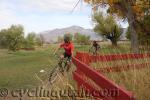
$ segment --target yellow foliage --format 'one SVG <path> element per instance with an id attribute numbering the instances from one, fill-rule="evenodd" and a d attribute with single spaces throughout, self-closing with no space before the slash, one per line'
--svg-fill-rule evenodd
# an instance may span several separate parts
<path id="1" fill-rule="evenodd" d="M 122 0 L 109 0 L 107 1 L 111 4 L 116 3 L 118 3 Z"/>
<path id="2" fill-rule="evenodd" d="M 112 12 L 119 14 L 117 15 L 121 15 L 125 12 L 121 9 L 122 8 L 120 4 L 123 3 L 128 3 L 132 6 L 132 10 L 137 17 L 144 17 L 145 10 L 143 9 L 150 9 L 150 4 L 149 0 L 134 0 L 136 1 L 130 0 L 125 0 L 125 2 L 122 1 L 124 0 L 83 0 L 86 2 L 94 5 L 97 4 L 103 4 L 104 3 L 110 5 L 110 9 L 113 9 L 113 10 L 110 10 L 110 13 L 114 13 Z M 116 5 L 117 3 L 120 7 L 120 8 L 116 8 L 115 4 Z M 94 8 L 93 7 L 93 11 L 95 11 L 98 9 Z M 115 8 L 116 11 L 114 11 L 114 9 Z"/>
<path id="3" fill-rule="evenodd" d="M 137 4 L 137 6 L 132 6 L 133 9 L 136 13 L 140 13 L 142 11 L 141 6 L 140 8 Z"/>

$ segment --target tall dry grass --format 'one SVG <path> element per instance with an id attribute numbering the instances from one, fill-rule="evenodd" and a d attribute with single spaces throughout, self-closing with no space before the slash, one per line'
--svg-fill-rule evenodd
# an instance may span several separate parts
<path id="1" fill-rule="evenodd" d="M 149 96 L 150 90 L 150 65 L 144 65 L 146 66 L 142 66 L 144 67 L 140 69 L 136 69 L 136 65 L 135 68 L 131 69 L 130 69 L 127 71 L 116 72 L 104 73 L 103 74 L 107 77 L 112 80 L 117 84 L 123 87 L 128 90 L 133 92 L 135 95 L 137 100 L 150 100 L 150 94 Z M 150 63 L 150 58 L 145 58 L 143 59 L 132 59 L 124 60 L 110 61 L 104 62 L 92 63 L 91 66 L 95 68 L 95 69 L 111 67 L 119 66 L 122 67 L 127 65 L 131 65 L 145 63 Z"/>

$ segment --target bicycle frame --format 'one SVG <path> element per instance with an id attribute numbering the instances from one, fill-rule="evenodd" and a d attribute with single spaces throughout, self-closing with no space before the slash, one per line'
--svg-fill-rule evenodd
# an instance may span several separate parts
<path id="1" fill-rule="evenodd" d="M 57 53 L 56 55 L 58 59 L 58 63 L 59 67 L 64 68 L 67 66 L 67 61 L 69 61 L 69 58 L 60 58 L 60 57 Z"/>
<path id="2" fill-rule="evenodd" d="M 63 58 L 63 59 L 59 57 L 59 55 L 58 54 L 54 55 L 58 58 L 58 62 L 56 66 L 54 68 L 50 74 L 49 80 L 52 84 L 53 82 L 56 78 L 58 73 L 61 72 L 63 74 L 65 69 L 68 64 L 67 65 L 68 58 Z"/>
<path id="3" fill-rule="evenodd" d="M 89 52 L 93 54 L 93 55 L 97 55 L 100 49 L 100 46 L 97 47 L 97 51 L 96 48 L 93 46 L 91 46 L 89 50 Z"/>

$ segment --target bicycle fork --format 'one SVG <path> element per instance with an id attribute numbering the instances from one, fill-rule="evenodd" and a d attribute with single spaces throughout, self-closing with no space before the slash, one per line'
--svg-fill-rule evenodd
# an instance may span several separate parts
<path id="1" fill-rule="evenodd" d="M 60 70 L 63 70 L 62 66 L 62 62 L 59 62 L 58 65 Z"/>

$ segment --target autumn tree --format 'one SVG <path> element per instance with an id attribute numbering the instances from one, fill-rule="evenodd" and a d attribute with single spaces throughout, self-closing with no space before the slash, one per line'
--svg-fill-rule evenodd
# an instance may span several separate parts
<path id="1" fill-rule="evenodd" d="M 128 21 L 131 34 L 130 33 L 131 37 L 131 47 L 133 52 L 137 53 L 139 51 L 138 48 L 138 33 L 140 32 L 149 33 L 149 30 L 146 29 L 150 29 L 150 26 L 148 26 L 144 27 L 146 26 L 139 23 L 144 20 L 145 16 L 149 16 L 150 14 L 150 1 L 148 0 L 83 0 L 86 2 L 90 4 L 92 4 L 93 8 L 93 11 L 97 11 L 100 6 L 104 6 L 108 5 L 109 7 L 107 11 L 108 13 L 115 14 L 119 16 L 124 19 L 128 19 L 126 20 Z"/>
<path id="2" fill-rule="evenodd" d="M 150 27 L 149 29 L 150 25 L 150 16 L 145 16 L 144 20 L 142 20 L 139 24 L 143 25 L 145 28 L 145 30 L 148 32 L 142 31 L 138 32 L 138 39 L 140 48 L 144 49 L 145 50 L 149 48 L 150 48 L 150 29 L 149 31 Z M 131 39 L 131 35 L 130 37 L 131 32 L 129 28 L 128 29 L 128 30 L 126 34 L 126 37 L 129 39 Z"/>

